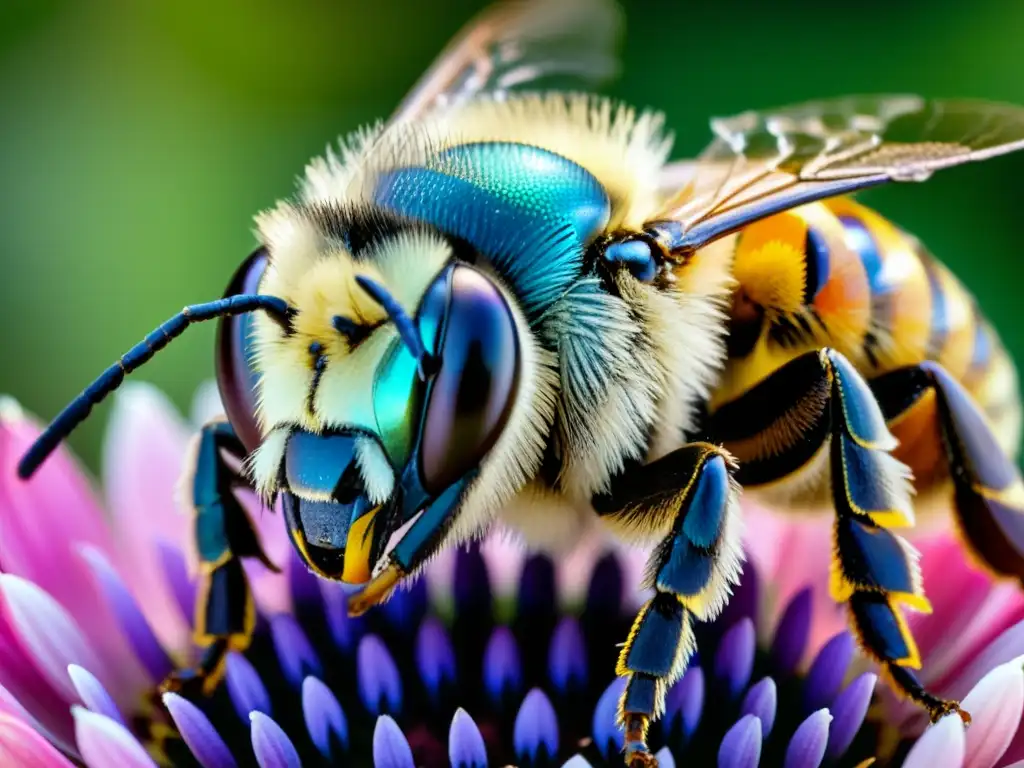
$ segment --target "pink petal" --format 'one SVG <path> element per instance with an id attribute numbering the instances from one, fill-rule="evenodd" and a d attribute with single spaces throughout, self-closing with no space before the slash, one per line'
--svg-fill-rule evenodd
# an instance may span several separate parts
<path id="1" fill-rule="evenodd" d="M 986 648 L 960 669 L 955 679 L 947 686 L 943 686 L 943 694 L 956 699 L 962 699 L 978 681 L 992 669 L 1019 657 L 1024 649 L 1024 619 L 1004 632 Z"/>
<path id="2" fill-rule="evenodd" d="M 743 504 L 744 530 L 744 549 L 766 583 L 773 582 L 779 569 L 782 551 L 779 544 L 787 534 L 788 522 L 784 516 L 754 502 L 744 499 Z"/>
<path id="3" fill-rule="evenodd" d="M 67 701 L 77 700 L 77 693 L 67 673 L 68 664 L 76 664 L 89 670 L 101 680 L 109 679 L 102 661 L 67 611 L 40 587 L 20 577 L 8 574 L 0 574 L 0 609 L 8 626 L 12 629 L 15 640 L 48 684 Z"/>
<path id="4" fill-rule="evenodd" d="M 104 485 L 118 535 L 119 551 L 125 572 L 132 573 L 132 582 L 147 619 L 166 648 L 186 648 L 190 630 L 181 617 L 161 568 L 157 541 L 164 540 L 182 548 L 189 540 L 191 520 L 177 505 L 177 490 L 187 452 L 190 432 L 166 397 L 152 385 L 127 381 L 115 395 L 103 453 Z"/>
<path id="5" fill-rule="evenodd" d="M 0 612 L 0 713 L 13 714 L 24 720 L 38 724 L 38 729 L 65 751 L 73 752 L 73 726 L 67 700 L 61 697 L 39 672 L 30 656 L 24 651 L 2 612 Z"/>
<path id="6" fill-rule="evenodd" d="M 290 558 L 297 555 L 288 537 L 280 503 L 276 503 L 272 509 L 265 506 L 254 493 L 246 490 L 237 490 L 236 496 L 246 510 L 257 532 L 265 552 L 272 562 L 281 569 L 281 573 L 275 573 L 253 558 L 247 559 L 244 564 L 258 606 L 267 614 L 291 611 L 291 598 L 287 565 Z"/>
<path id="7" fill-rule="evenodd" d="M 155 764 L 146 751 L 130 732 L 121 725 L 103 715 L 96 714 L 76 705 L 72 710 L 75 721 L 76 740 L 83 759 L 89 768 L 156 768 Z"/>
<path id="8" fill-rule="evenodd" d="M 225 413 L 216 381 L 211 379 L 200 384 L 193 396 L 190 412 L 190 420 L 194 428 L 198 429 L 215 418 Z"/>
<path id="9" fill-rule="evenodd" d="M 44 738 L 27 724 L 8 715 L 0 714 L 0 765 L 22 768 L 73 768 L 73 764 Z"/>
<path id="10" fill-rule="evenodd" d="M 6 715 L 24 723 L 60 749 L 70 754 L 74 753 L 73 738 L 73 732 L 71 725 L 70 711 L 61 700 L 60 705 L 61 709 L 51 714 L 60 715 L 67 715 L 67 727 L 61 735 L 57 735 L 53 730 L 47 728 L 22 705 L 9 690 L 0 684 L 0 716 Z"/>
<path id="11" fill-rule="evenodd" d="M 910 625 L 917 641 L 922 658 L 927 659 L 925 673 L 931 681 L 940 677 L 960 660 L 971 635 L 977 631 L 976 608 L 982 604 L 991 589 L 991 582 L 985 575 L 967 566 L 961 544 L 949 532 L 942 535 L 932 534 L 922 540 L 914 540 L 921 552 L 921 566 L 924 588 L 933 608 L 932 614 L 910 614 Z M 969 611 L 963 606 L 971 606 Z"/>
<path id="12" fill-rule="evenodd" d="M 962 702 L 963 708 L 972 714 L 973 722 L 966 734 L 967 760 L 964 768 L 992 768 L 1010 744 L 1021 722 L 1021 717 L 1024 707 L 1024 657 L 992 669 L 974 688 Z"/>
<path id="13" fill-rule="evenodd" d="M 88 576 L 86 567 L 73 553 L 77 545 L 86 544 L 110 555 L 114 552 L 113 539 L 86 479 L 66 449 L 58 449 L 28 482 L 16 476 L 17 462 L 39 434 L 39 427 L 9 398 L 0 401 L 0 515 L 3 521 L 3 547 L 0 553 L 0 570 L 23 577 L 37 584 L 61 604 L 94 642 L 94 646 L 107 660 L 124 657 L 126 647 L 120 635 L 109 631 L 112 615 Z M 117 680 L 119 687 L 139 688 L 142 671 L 133 662 L 118 667 Z"/>
<path id="14" fill-rule="evenodd" d="M 966 750 L 964 728 L 959 716 L 954 714 L 945 717 L 927 729 L 914 745 L 903 764 L 903 768 L 937 768 L 941 766 L 957 767 L 963 766 Z"/>
<path id="15" fill-rule="evenodd" d="M 528 553 L 526 545 L 514 531 L 496 528 L 481 542 L 481 551 L 487 563 L 493 594 L 500 597 L 511 597 L 515 595 L 519 585 L 519 578 L 523 563 Z"/>
<path id="16" fill-rule="evenodd" d="M 785 522 L 780 532 L 782 538 L 772 542 L 780 551 L 785 553 L 785 560 L 780 563 L 773 581 L 766 577 L 762 581 L 774 588 L 771 604 L 775 613 L 781 611 L 795 595 L 808 585 L 812 587 L 811 625 L 806 653 L 807 658 L 813 657 L 828 640 L 848 626 L 845 608 L 832 600 L 828 589 L 832 547 L 832 524 L 827 514 L 819 517 L 785 517 Z M 780 617 L 774 615 L 767 617 L 767 625 L 774 625 Z"/>

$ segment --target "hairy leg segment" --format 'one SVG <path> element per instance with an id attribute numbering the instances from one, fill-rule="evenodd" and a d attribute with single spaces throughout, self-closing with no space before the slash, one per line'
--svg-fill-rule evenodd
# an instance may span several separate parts
<path id="1" fill-rule="evenodd" d="M 683 447 L 650 464 L 629 471 L 613 479 L 609 492 L 592 498 L 593 509 L 611 526 L 632 533 L 658 533 L 664 537 L 650 557 L 646 582 L 656 593 L 636 617 L 618 660 L 616 674 L 628 679 L 619 707 L 619 719 L 625 730 L 625 757 L 629 766 L 651 766 L 656 764 L 647 744 L 648 725 L 663 714 L 666 691 L 683 673 L 695 648 L 692 619 L 711 619 L 722 610 L 730 593 L 729 588 L 738 582 L 742 560 L 738 514 L 738 486 L 731 480 L 732 460 L 724 451 L 708 443 L 694 443 Z"/>
<path id="2" fill-rule="evenodd" d="M 834 350 L 824 349 L 796 357 L 741 397 L 721 407 L 709 419 L 710 433 L 736 455 L 741 465 L 736 477 L 745 488 L 763 487 L 766 493 L 787 496 L 801 503 L 831 502 L 835 515 L 830 591 L 835 600 L 848 606 L 850 623 L 864 651 L 877 661 L 896 690 L 925 708 L 933 721 L 957 711 L 966 722 L 969 717 L 956 702 L 944 700 L 927 691 L 914 671 L 922 666 L 918 650 L 901 610 L 931 611 L 920 581 L 915 549 L 890 529 L 914 524 L 909 469 L 890 454 L 897 445 L 874 394 L 850 362 Z M 821 500 L 814 498 L 817 489 L 823 489 Z"/>
<path id="3" fill-rule="evenodd" d="M 239 469 L 247 453 L 228 422 L 211 422 L 203 427 L 198 437 L 191 500 L 195 512 L 194 532 L 200 572 L 200 588 L 196 606 L 194 640 L 203 651 L 194 667 L 173 673 L 163 684 L 165 691 L 196 687 L 208 695 L 213 692 L 223 675 L 226 656 L 230 650 L 245 650 L 250 642 L 256 619 L 254 602 L 240 557 L 257 557 L 269 568 L 278 570 L 264 553 L 248 515 L 233 493 L 234 488 L 248 486 Z"/>

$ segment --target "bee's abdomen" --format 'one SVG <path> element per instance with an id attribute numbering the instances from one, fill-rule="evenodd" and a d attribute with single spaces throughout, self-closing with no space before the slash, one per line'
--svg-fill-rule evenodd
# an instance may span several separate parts
<path id="1" fill-rule="evenodd" d="M 873 379 L 898 369 L 928 361 L 937 362 L 965 387 L 989 418 L 1001 447 L 1012 456 L 1016 453 L 1020 430 L 1021 409 L 1015 369 L 999 338 L 968 289 L 917 240 L 871 210 L 843 197 L 825 203 L 838 217 L 846 233 L 847 244 L 862 263 L 871 295 L 871 319 L 858 354 L 866 378 Z M 904 446 L 902 457 L 922 480 L 939 461 L 941 442 L 935 429 L 924 426 L 933 424 L 934 397 L 926 396 L 892 429 Z"/>

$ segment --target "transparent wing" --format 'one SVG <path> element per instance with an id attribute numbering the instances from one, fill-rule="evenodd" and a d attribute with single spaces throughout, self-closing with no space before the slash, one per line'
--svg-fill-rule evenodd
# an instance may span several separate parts
<path id="1" fill-rule="evenodd" d="M 716 138 L 700 157 L 692 178 L 664 207 L 657 228 L 669 249 L 688 252 L 758 219 L 801 204 L 892 181 L 924 181 L 936 170 L 992 157 L 1024 148 L 1024 107 L 973 101 L 933 101 L 910 95 L 849 97 L 712 120 L 711 126 Z"/>
<path id="2" fill-rule="evenodd" d="M 614 47 L 622 25 L 620 11 L 612 0 L 506 0 L 486 9 L 457 35 L 407 96 L 391 118 L 392 122 L 419 118 L 436 110 L 450 109 L 481 93 L 500 95 L 514 89 L 526 87 L 538 89 L 553 81 L 590 85 L 613 75 L 617 69 Z"/>

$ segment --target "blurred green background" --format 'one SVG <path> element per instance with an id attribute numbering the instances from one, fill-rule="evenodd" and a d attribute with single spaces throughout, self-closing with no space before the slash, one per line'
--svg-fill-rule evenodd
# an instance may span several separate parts
<path id="1" fill-rule="evenodd" d="M 338 134 L 388 113 L 452 33 L 483 3 L 478 0 L 450 0 L 440 3 L 388 0 L 3 0 L 0 4 L 0 330 L 0 388 L 49 418 L 100 370 L 183 304 L 219 297 L 238 261 L 252 249 L 251 215 L 293 190 L 293 177 Z M 932 96 L 966 96 L 1024 103 L 1024 62 L 1020 50 L 1024 3 L 1005 0 L 831 3 L 735 1 L 680 2 L 628 0 L 623 76 L 608 89 L 631 102 L 663 109 L 678 136 L 676 155 L 692 155 L 707 140 L 707 116 L 853 92 L 906 91 Z M 864 198 L 923 239 L 971 286 L 1018 361 L 1024 361 L 1022 269 L 1024 153 L 941 174 L 926 185 L 880 189 Z M 184 408 L 197 384 L 212 375 L 213 326 L 193 330 L 140 374 L 160 385 Z M 71 441 L 89 463 L 94 465 L 105 419 L 103 409 Z"/>

